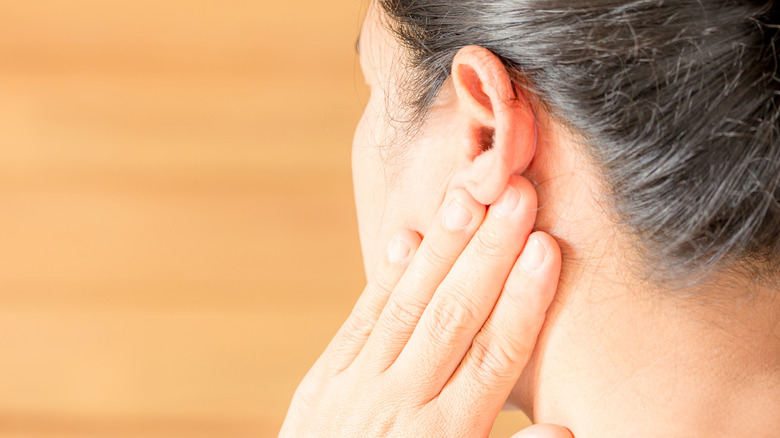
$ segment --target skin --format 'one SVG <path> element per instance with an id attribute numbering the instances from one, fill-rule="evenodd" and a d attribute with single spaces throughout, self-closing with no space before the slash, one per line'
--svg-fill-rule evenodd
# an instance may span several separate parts
<path id="1" fill-rule="evenodd" d="M 488 180 L 488 185 L 474 184 L 473 178 L 496 163 L 492 160 L 481 160 L 472 152 L 460 186 L 451 187 L 434 214 L 424 236 L 404 226 L 392 233 L 380 252 L 372 255 L 374 264 L 366 288 L 346 322 L 297 389 L 279 436 L 284 437 L 326 436 L 350 437 L 423 436 L 487 436 L 497 415 L 531 355 L 548 308 L 555 294 L 561 263 L 560 249 L 550 234 L 533 230 L 538 204 L 535 190 L 528 180 L 514 173 Z M 481 117 L 494 118 L 490 111 L 484 111 L 484 96 L 476 85 L 477 73 L 466 63 L 458 75 L 461 95 Z M 571 438 L 571 432 L 561 426 L 538 424 L 519 432 L 514 438 Z M 519 167 L 527 166 L 531 154 L 506 154 L 513 151 L 505 148 L 499 156 Z M 486 53 L 482 50 L 462 59 L 469 62 Z M 531 129 L 526 137 L 534 138 Z"/>
<path id="2" fill-rule="evenodd" d="M 580 139 L 543 110 L 535 97 L 514 88 L 502 63 L 486 49 L 471 46 L 460 49 L 453 62 L 452 71 L 423 126 L 411 137 L 404 135 L 400 99 L 395 90 L 403 88 L 403 51 L 382 25 L 379 12 L 372 6 L 365 21 L 360 38 L 361 66 L 372 93 L 354 137 L 353 170 L 361 242 L 369 285 L 383 278 L 382 261 L 388 245 L 402 228 L 431 240 L 438 233 L 440 210 L 448 205 L 451 193 L 461 193 L 480 205 L 492 205 L 509 186 L 527 180 L 535 188 L 538 209 L 533 227 L 554 237 L 563 254 L 558 288 L 528 363 L 515 361 L 517 379 L 507 399 L 499 389 L 479 399 L 464 397 L 450 407 L 448 418 L 503 403 L 525 410 L 535 421 L 564 425 L 578 437 L 776 436 L 780 426 L 780 316 L 778 279 L 750 280 L 726 270 L 691 289 L 671 291 L 644 282 L 632 272 L 641 261 L 633 256 L 633 236 L 622 233 L 605 211 L 609 198 L 597 171 L 586 158 Z M 457 266 L 471 266 L 465 277 L 483 278 L 484 259 L 464 252 L 461 263 L 437 256 Z M 403 397 L 383 397 L 382 387 L 372 394 L 386 410 Z M 396 349 L 374 354 L 394 356 L 407 345 L 406 339 L 384 340 Z M 508 321 L 502 328 L 512 338 L 526 341 L 527 331 L 515 331 Z M 463 290 L 464 296 L 478 297 L 487 292 L 472 282 Z M 504 230 L 488 231 L 506 245 L 517 244 Z M 529 321 L 519 306 L 508 320 Z M 484 148 L 485 128 L 496 133 L 489 148 Z M 427 358 L 421 348 L 418 365 L 437 361 Z M 444 241 L 434 240 L 430 245 L 436 255 Z M 451 366 L 438 371 L 449 378 Z M 430 277 L 420 272 L 417 282 Z M 318 411 L 329 410 L 324 401 Z M 400 380 L 415 379 L 410 373 Z"/>
<path id="3" fill-rule="evenodd" d="M 377 262 L 373 276 L 352 313 L 297 390 L 279 436 L 283 437 L 336 436 L 340 437 L 487 436 L 499 410 L 531 354 L 546 311 L 555 293 L 560 265 L 560 253 L 554 240 L 544 232 L 532 232 L 537 200 L 530 182 L 515 176 L 495 203 L 487 210 L 463 189 L 451 191 L 422 243 L 418 235 L 408 230 L 396 234 Z M 514 438 L 555 438 L 572 437 L 566 428 L 540 424 L 520 432 Z"/>

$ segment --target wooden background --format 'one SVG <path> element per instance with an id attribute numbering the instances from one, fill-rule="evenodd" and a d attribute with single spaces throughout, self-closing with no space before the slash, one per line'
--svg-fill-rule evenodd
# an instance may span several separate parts
<path id="1" fill-rule="evenodd" d="M 295 386 L 329 340 L 363 287 L 363 276 L 352 195 L 349 158 L 352 134 L 367 94 L 353 54 L 363 6 L 358 0 L 284 2 L 193 0 L 46 0 L 22 1 L 0 0 L 0 437 L 275 437 Z M 493 436 L 507 436 L 526 424 L 522 415 L 503 415 Z"/>

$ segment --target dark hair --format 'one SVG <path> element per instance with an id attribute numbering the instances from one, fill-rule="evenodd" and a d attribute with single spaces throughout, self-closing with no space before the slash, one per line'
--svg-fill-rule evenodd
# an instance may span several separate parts
<path id="1" fill-rule="evenodd" d="M 450 71 L 454 54 L 465 45 L 478 45 L 493 51 L 517 77 L 517 85 L 531 89 L 554 116 L 586 139 L 586 151 L 603 174 L 617 221 L 635 234 L 655 274 L 650 275 L 668 279 L 702 272 L 734 261 L 749 268 L 751 274 L 775 276 L 780 257 L 780 89 L 776 48 L 780 10 L 770 2 L 723 0 L 379 0 L 389 27 L 405 49 L 410 69 L 408 103 L 417 122 L 423 119 Z"/>

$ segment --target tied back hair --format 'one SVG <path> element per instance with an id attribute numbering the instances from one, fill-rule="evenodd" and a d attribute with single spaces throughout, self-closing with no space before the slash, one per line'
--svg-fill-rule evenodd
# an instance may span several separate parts
<path id="1" fill-rule="evenodd" d="M 584 149 L 601 173 L 609 191 L 611 213 L 620 226 L 634 233 L 646 276 L 653 280 L 699 279 L 716 268 L 738 266 L 741 272 L 753 276 L 776 277 L 780 259 L 780 107 L 777 47 L 780 36 L 780 2 L 721 0 L 378 0 L 390 29 L 406 50 L 409 72 L 406 94 L 412 124 L 422 123 L 450 71 L 454 54 L 465 45 L 478 45 L 493 51 L 517 77 L 517 84 L 536 94 L 548 112 L 585 139 Z"/>

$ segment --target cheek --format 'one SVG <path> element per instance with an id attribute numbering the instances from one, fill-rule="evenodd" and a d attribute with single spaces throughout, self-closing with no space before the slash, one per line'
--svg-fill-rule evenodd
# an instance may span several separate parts
<path id="1" fill-rule="evenodd" d="M 371 99 L 356 130 L 352 153 L 353 179 L 362 251 L 367 276 L 371 279 L 371 271 L 379 257 L 383 256 L 385 246 L 394 233 L 403 228 L 410 229 L 424 235 L 443 200 L 453 167 L 446 159 L 448 141 L 445 129 L 432 133 L 437 135 L 421 135 L 413 141 L 395 145 L 396 133 L 388 123 L 384 112 L 386 108 L 382 99 Z"/>
<path id="2" fill-rule="evenodd" d="M 370 279 L 371 270 L 383 253 L 387 242 L 400 228 L 413 228 L 411 218 L 419 209 L 414 208 L 414 203 L 417 202 L 414 191 L 409 191 L 408 179 L 414 179 L 413 170 L 409 159 L 415 157 L 399 157 L 396 148 L 413 148 L 415 145 L 395 145 L 396 132 L 388 123 L 383 99 L 373 99 L 369 102 L 359 123 L 353 140 L 352 157 L 353 182 L 361 245 L 366 272 Z"/>
<path id="3" fill-rule="evenodd" d="M 376 115 L 376 104 L 372 99 L 367 106 L 356 129 L 353 141 L 352 156 L 353 185 L 361 245 L 364 262 L 364 266 L 367 271 L 373 266 L 378 253 L 379 233 L 385 208 L 386 185 L 384 167 L 377 143 L 377 135 L 382 131 L 382 127 L 377 125 L 382 121 Z"/>

